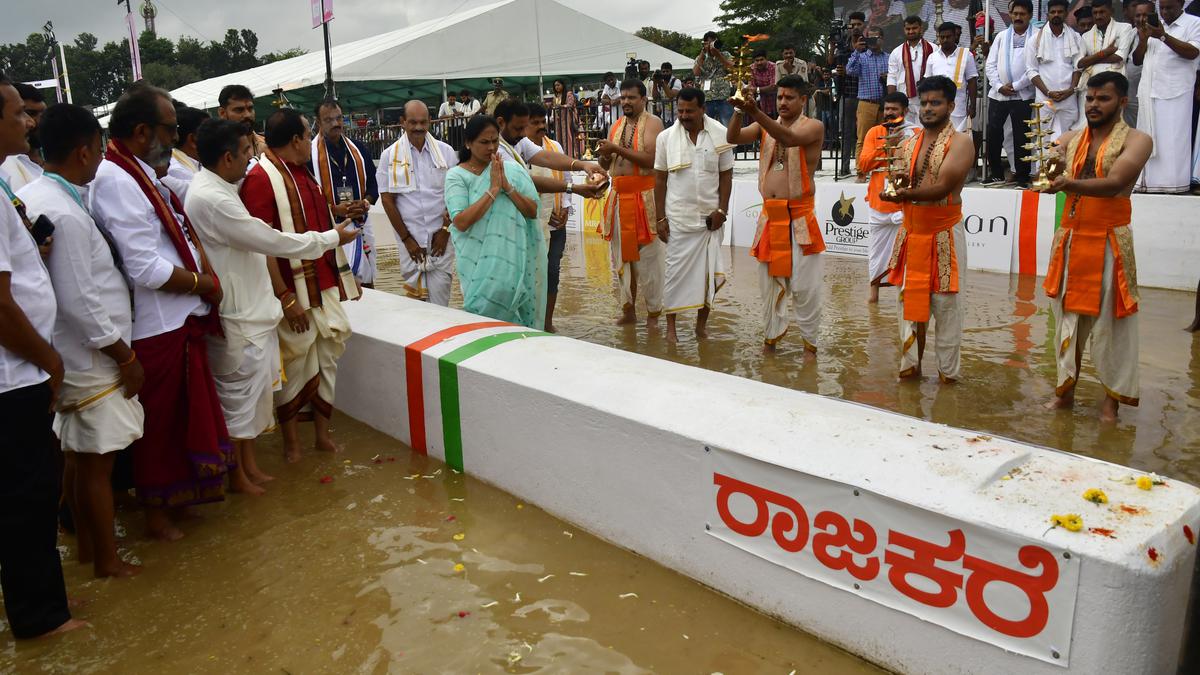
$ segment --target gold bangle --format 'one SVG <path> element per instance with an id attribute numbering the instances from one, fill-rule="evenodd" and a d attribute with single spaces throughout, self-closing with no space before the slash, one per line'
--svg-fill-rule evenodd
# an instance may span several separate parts
<path id="1" fill-rule="evenodd" d="M 127 361 L 118 364 L 118 367 L 123 368 L 132 364 L 137 360 L 137 356 L 135 351 L 131 349 L 131 355 Z"/>
<path id="2" fill-rule="evenodd" d="M 485 196 L 489 197 L 494 202 L 496 198 L 496 196 L 492 194 L 493 193 L 489 190 L 485 192 Z"/>
<path id="3" fill-rule="evenodd" d="M 198 286 L 198 282 L 199 278 L 197 272 L 192 272 L 193 276 L 193 285 L 187 294 L 192 294 L 197 290 Z"/>
<path id="4" fill-rule="evenodd" d="M 294 296 L 290 302 L 284 305 L 282 309 L 285 310 L 289 309 L 292 306 L 296 304 L 297 300 Z"/>

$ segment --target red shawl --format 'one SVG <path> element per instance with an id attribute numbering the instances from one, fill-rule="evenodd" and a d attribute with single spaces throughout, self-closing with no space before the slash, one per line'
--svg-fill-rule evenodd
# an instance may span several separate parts
<path id="1" fill-rule="evenodd" d="M 169 204 L 139 165 L 134 156 L 122 142 L 112 138 L 108 144 L 105 157 L 123 170 L 133 178 L 151 204 L 182 262 L 183 267 L 193 273 L 210 275 L 216 280 L 216 276 L 208 262 L 201 243 L 177 196 L 168 189 Z M 207 333 L 220 334 L 221 330 L 217 304 L 210 302 L 210 313 L 205 317 L 204 326 Z M 190 239 L 200 258 L 200 266 L 198 267 L 187 244 Z M 182 227 L 175 216 L 176 212 L 183 216 Z"/>
<path id="2" fill-rule="evenodd" d="M 905 71 L 905 92 L 910 98 L 916 96 L 916 92 L 917 83 L 923 75 L 927 60 L 933 50 L 933 46 L 927 41 L 922 38 L 921 43 L 922 51 L 921 68 L 919 73 L 914 73 L 911 50 L 906 42 L 900 46 L 903 50 L 903 63 Z"/>

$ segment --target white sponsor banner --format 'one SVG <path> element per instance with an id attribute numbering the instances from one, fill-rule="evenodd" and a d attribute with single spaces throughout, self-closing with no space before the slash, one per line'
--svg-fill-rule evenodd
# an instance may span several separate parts
<path id="1" fill-rule="evenodd" d="M 969 268 L 1006 274 L 1012 272 L 1012 260 L 1015 232 L 1019 224 L 1019 212 L 1023 191 L 979 188 L 965 188 L 962 195 L 963 204 L 964 228 L 966 232 Z"/>
<path id="2" fill-rule="evenodd" d="M 871 229 L 869 225 L 869 207 L 866 202 L 867 184 L 850 181 L 818 183 L 815 205 L 817 218 L 828 252 L 867 258 Z"/>
<path id="3" fill-rule="evenodd" d="M 725 227 L 725 245 L 744 247 L 748 248 L 752 246 L 763 204 L 757 181 L 753 180 L 734 180 L 731 193 L 729 227 Z"/>
<path id="4" fill-rule="evenodd" d="M 753 555 L 803 575 L 953 631 L 1057 666 L 1068 667 L 1081 560 L 1063 549 L 950 518 L 851 486 L 790 470 L 712 447 L 705 453 L 712 480 L 713 501 L 706 515 L 708 534 Z"/>

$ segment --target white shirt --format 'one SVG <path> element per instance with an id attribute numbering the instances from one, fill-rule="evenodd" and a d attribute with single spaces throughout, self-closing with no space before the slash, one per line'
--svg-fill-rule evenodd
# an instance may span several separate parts
<path id="1" fill-rule="evenodd" d="M 914 86 L 919 82 L 926 67 L 926 58 L 923 53 L 925 45 L 934 46 L 923 40 L 919 40 L 915 46 L 910 46 L 905 42 L 896 47 L 889 56 L 888 64 L 887 85 L 896 87 L 897 91 L 910 95 L 906 87 L 906 72 L 904 66 L 904 50 L 908 50 L 910 54 L 914 78 L 913 82 Z M 936 52 L 938 48 L 932 48 Z"/>
<path id="2" fill-rule="evenodd" d="M 209 261 L 222 284 L 223 296 L 220 307 L 220 315 L 227 334 L 234 332 L 252 339 L 273 333 L 283 314 L 281 305 L 274 295 L 268 271 L 266 256 L 313 260 L 338 246 L 338 232 L 332 229 L 323 232 L 285 233 L 250 215 L 238 194 L 236 184 L 229 183 L 214 172 L 202 169 L 193 179 L 185 205 L 185 210 L 204 246 Z"/>
<path id="3" fill-rule="evenodd" d="M 1142 85 L 1151 82 L 1150 97 L 1158 99 L 1170 99 L 1192 94 L 1197 67 L 1197 60 L 1187 60 L 1180 56 L 1160 39 L 1150 37 L 1145 54 Z M 1181 14 L 1174 23 L 1164 26 L 1166 34 L 1200 49 L 1200 18 L 1187 14 Z"/>
<path id="4" fill-rule="evenodd" d="M 471 99 L 470 101 L 457 102 L 465 116 L 469 117 L 479 113 L 481 106 L 479 100 L 475 99 Z"/>
<path id="5" fill-rule="evenodd" d="M 1116 55 L 1120 57 L 1120 63 L 1098 63 L 1090 67 L 1081 78 L 1081 85 L 1085 85 L 1088 76 L 1111 70 L 1124 74 L 1127 62 L 1136 45 L 1138 38 L 1136 29 L 1129 24 L 1119 22 L 1114 19 L 1109 24 L 1105 31 L 1101 31 L 1098 24 L 1082 35 L 1083 56 L 1090 56 L 1115 43 L 1117 47 Z M 1130 91 L 1131 96 L 1136 92 Z"/>
<path id="6" fill-rule="evenodd" d="M 955 8 L 947 2 L 943 3 L 942 21 L 952 23 L 963 28 L 959 46 L 964 47 L 969 47 L 971 36 L 973 35 L 974 21 L 968 19 L 970 8 L 969 4 L 961 8 Z M 936 12 L 933 0 L 925 0 L 920 10 L 915 14 L 924 21 L 925 28 L 924 39 L 936 45 L 938 26 L 936 20 Z M 905 0 L 892 0 L 889 7 L 888 16 L 898 16 L 904 18 L 909 14 Z"/>
<path id="7" fill-rule="evenodd" d="M 522 137 L 515 145 L 510 145 L 501 137 L 499 145 L 499 151 L 503 153 L 507 159 L 521 164 L 524 168 L 529 169 L 529 160 L 543 150 L 526 137 Z"/>
<path id="8" fill-rule="evenodd" d="M 173 152 L 167 175 L 160 180 L 178 196 L 181 201 L 185 200 L 188 188 L 192 180 L 201 168 L 199 161 L 190 157 L 180 150 L 176 149 Z"/>
<path id="9" fill-rule="evenodd" d="M 809 66 L 807 62 L 798 58 L 793 61 L 794 72 L 785 72 L 786 62 L 782 60 L 775 62 L 776 70 L 776 83 L 784 77 L 791 75 L 795 75 L 799 76 L 806 81 L 809 79 Z"/>
<path id="10" fill-rule="evenodd" d="M 672 227 L 681 227 L 687 231 L 705 227 L 705 218 L 719 207 L 719 173 L 733 169 L 734 163 L 732 148 L 718 155 L 715 149 L 715 141 L 707 131 L 702 129 L 693 144 L 689 133 L 685 132 L 687 147 L 684 151 L 691 161 L 689 166 L 668 174 L 665 203 L 665 216 Z M 672 128 L 668 128 L 659 134 L 656 141 L 655 170 L 668 171 L 668 163 L 665 140 Z"/>
<path id="11" fill-rule="evenodd" d="M 51 342 L 56 316 L 56 303 L 49 276 L 35 243 L 8 197 L 6 184 L 0 187 L 0 273 L 10 272 L 10 291 L 13 299 L 23 312 L 36 332 L 47 342 Z M 38 367 L 0 346 L 0 393 L 6 392 L 38 384 L 50 377 Z"/>
<path id="12" fill-rule="evenodd" d="M 13 192 L 18 191 L 42 175 L 43 169 L 31 160 L 26 154 L 8 156 L 0 166 L 0 178 L 6 181 Z"/>
<path id="13" fill-rule="evenodd" d="M 999 101 L 1032 100 L 1034 96 L 1034 88 L 1027 75 L 1027 64 L 1025 56 L 1026 41 L 1032 41 L 1033 29 L 1027 26 L 1024 34 L 1018 34 L 1010 27 L 998 33 L 988 56 L 985 70 L 990 87 L 989 98 Z M 1016 95 L 1007 96 L 1000 93 L 1000 87 L 1006 84 L 1011 85 L 1016 91 Z"/>
<path id="14" fill-rule="evenodd" d="M 569 206 L 570 196 L 559 193 L 541 193 L 539 197 L 539 206 L 537 218 L 540 223 L 546 224 L 554 207 L 556 199 L 560 199 L 565 206 Z M 534 166 L 529 169 L 532 176 L 553 177 L 554 170 L 538 166 Z M 546 137 L 545 141 L 558 153 L 564 153 L 562 146 L 555 140 Z M 572 182 L 572 172 L 560 172 L 564 181 L 568 184 Z"/>
<path id="15" fill-rule="evenodd" d="M 128 275 L 134 286 L 134 303 L 135 307 L 133 339 L 138 340 L 176 330 L 183 326 L 189 315 L 202 316 L 208 313 L 209 307 L 199 296 L 158 291 L 170 278 L 176 267 L 183 268 L 183 263 L 149 200 L 133 177 L 112 162 L 105 160 L 100 165 L 95 179 L 89 189 L 89 209 L 94 219 L 111 234 L 122 257 Z M 155 176 L 153 169 L 139 158 L 135 158 L 139 168 L 149 177 L 160 193 L 166 199 L 169 191 Z M 200 260 L 195 248 L 189 240 L 188 247 L 194 261 Z M 176 218 L 182 225 L 183 217 L 176 213 Z"/>
<path id="16" fill-rule="evenodd" d="M 1076 65 L 1082 54 L 1081 39 L 1077 33 L 1064 24 L 1062 33 L 1056 36 L 1048 26 L 1035 32 L 1030 38 L 1029 47 L 1025 50 L 1026 64 L 1026 76 L 1032 83 L 1034 76 L 1040 76 L 1045 86 L 1051 91 L 1070 90 Z M 1047 46 L 1052 58 L 1040 60 L 1038 56 L 1040 40 L 1048 40 Z M 1072 46 L 1073 56 L 1066 56 L 1067 50 Z M 1037 94 L 1038 101 L 1045 98 L 1038 89 Z M 1062 102 L 1072 106 L 1072 98 Z"/>
<path id="17" fill-rule="evenodd" d="M 462 113 L 462 103 L 445 101 L 440 105 L 437 115 L 438 118 L 444 118 L 451 117 L 458 113 Z"/>
<path id="18" fill-rule="evenodd" d="M 43 214 L 55 224 L 54 240 L 48 262 L 48 269 L 58 307 L 53 344 L 64 360 L 66 371 L 85 372 L 92 370 L 97 351 L 121 341 L 130 342 L 132 333 L 132 312 L 129 288 L 115 262 L 107 242 L 90 215 L 70 191 L 50 177 L 44 175 L 20 191 L 19 196 L 26 204 L 31 219 Z M 86 205 L 87 187 L 72 186 Z"/>
<path id="19" fill-rule="evenodd" d="M 391 165 L 397 144 L 393 144 L 384 150 L 377 169 L 377 181 L 381 191 L 388 194 L 380 198 L 392 198 L 409 232 L 421 247 L 428 248 L 433 234 L 444 225 L 443 215 L 446 211 L 444 196 L 445 176 L 449 169 L 458 165 L 458 158 L 452 147 L 427 133 L 424 145 L 419 151 L 415 146 L 411 147 L 413 185 L 417 189 L 402 193 L 396 188 L 383 188 L 392 183 L 386 179 L 386 173 Z M 439 169 L 433 162 L 433 152 L 440 152 L 446 164 L 446 169 Z"/>
<path id="20" fill-rule="evenodd" d="M 954 117 L 962 117 L 968 114 L 967 85 L 969 81 L 978 77 L 978 71 L 974 56 L 967 50 L 961 47 L 956 48 L 950 55 L 946 55 L 939 46 L 930 56 L 925 71 L 924 76 L 946 76 L 956 83 L 955 108 L 953 112 Z M 918 104 L 910 101 L 910 106 Z"/>
<path id="21" fill-rule="evenodd" d="M 602 89 L 601 94 L 601 103 L 603 103 L 603 97 L 609 97 L 611 105 L 619 105 L 620 93 L 618 84 L 609 85 L 605 84 Z"/>

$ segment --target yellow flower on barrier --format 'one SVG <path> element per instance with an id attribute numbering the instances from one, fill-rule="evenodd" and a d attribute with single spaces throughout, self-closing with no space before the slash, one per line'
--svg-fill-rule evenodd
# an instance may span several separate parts
<path id="1" fill-rule="evenodd" d="M 1108 503 L 1108 497 L 1103 491 L 1097 488 L 1090 488 L 1083 493 L 1083 498 L 1086 500 L 1095 504 L 1104 504 Z"/>
<path id="2" fill-rule="evenodd" d="M 1154 482 L 1150 476 L 1143 475 L 1136 478 L 1136 484 L 1139 489 L 1148 491 L 1152 489 Z"/>
<path id="3" fill-rule="evenodd" d="M 1082 517 L 1077 514 L 1067 514 L 1063 515 L 1055 514 L 1050 517 L 1050 521 L 1053 527 L 1061 527 L 1072 532 L 1077 532 L 1083 529 L 1083 524 Z"/>

